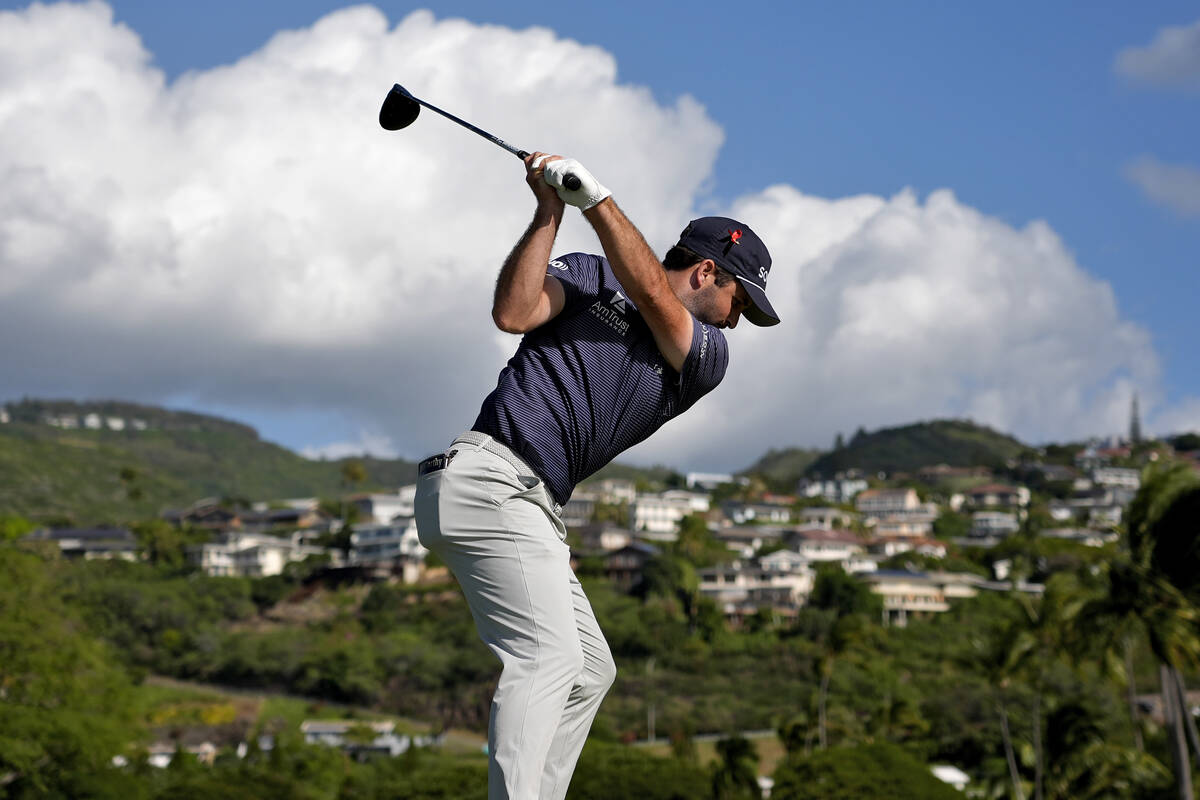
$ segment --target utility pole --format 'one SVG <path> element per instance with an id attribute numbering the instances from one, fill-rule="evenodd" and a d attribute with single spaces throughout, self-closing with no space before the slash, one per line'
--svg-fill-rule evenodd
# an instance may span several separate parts
<path id="1" fill-rule="evenodd" d="M 647 740 L 652 743 L 655 741 L 655 696 L 653 682 L 653 673 L 655 665 L 655 660 L 654 656 L 650 656 L 647 661 L 646 665 L 647 687 Z"/>

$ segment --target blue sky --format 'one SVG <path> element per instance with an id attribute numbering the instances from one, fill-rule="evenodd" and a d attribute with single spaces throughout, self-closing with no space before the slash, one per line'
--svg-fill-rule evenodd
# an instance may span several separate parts
<path id="1" fill-rule="evenodd" d="M 1140 377 L 1133 362 L 1115 368 L 1163 414 L 1163 424 L 1182 424 L 1200 393 L 1200 368 L 1193 353 L 1200 331 L 1196 300 L 1200 295 L 1200 215 L 1149 197 L 1129 174 L 1139 159 L 1180 172 L 1184 185 L 1200 164 L 1200 78 L 1141 78 L 1117 67 L 1118 54 L 1129 48 L 1147 48 L 1165 27 L 1194 25 L 1200 17 L 1195 3 L 999 4 L 892 3 L 588 4 L 448 2 L 430 6 L 381 2 L 374 4 L 394 26 L 418 8 L 431 8 L 437 21 L 451 17 L 520 31 L 534 25 L 549 28 L 557 38 L 597 47 L 615 59 L 617 86 L 649 89 L 655 108 L 672 108 L 685 94 L 695 98 L 724 138 L 711 164 L 697 162 L 706 182 L 690 198 L 697 211 L 722 209 L 778 183 L 819 198 L 893 197 L 908 187 L 921 202 L 937 189 L 950 189 L 960 204 L 1019 231 L 1036 219 L 1045 221 L 1079 269 L 1114 292 L 1117 319 L 1145 331 L 1158 368 Z M 113 0 L 114 19 L 135 31 L 170 84 L 186 73 L 202 74 L 255 53 L 280 30 L 303 30 L 342 4 L 311 1 L 191 4 Z M 158 395 L 245 418 L 294 448 L 320 443 L 319 427 L 347 434 L 362 427 L 354 412 L 322 403 L 283 406 L 164 385 Z M 916 405 L 863 423 L 898 423 L 944 412 Z M 523 146 L 556 148 L 556 135 L 579 121 L 552 117 L 543 142 L 517 142 Z M 783 444 L 826 444 L 835 431 L 814 428 Z M 504 87 L 507 63 L 489 65 L 488 86 Z M 1033 440 L 1049 436 L 1043 427 L 1008 425 Z M 474 149 L 474 143 L 443 130 L 447 143 Z M 402 435 L 380 430 L 407 456 Z M 629 121 L 606 119 L 616 136 Z M 853 420 L 837 420 L 829 424 L 853 430 Z M 0 2 L 1 8 L 24 9 L 25 3 Z M 82 382 L 80 393 L 102 390 Z M 1012 280 L 1030 281 L 1027 270 Z"/>

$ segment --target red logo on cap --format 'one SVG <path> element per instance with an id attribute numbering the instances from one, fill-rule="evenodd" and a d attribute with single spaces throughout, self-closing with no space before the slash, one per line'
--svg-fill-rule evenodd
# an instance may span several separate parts
<path id="1" fill-rule="evenodd" d="M 735 244 L 739 244 L 739 240 L 743 234 L 741 230 L 732 230 L 728 231 L 731 243 Z"/>

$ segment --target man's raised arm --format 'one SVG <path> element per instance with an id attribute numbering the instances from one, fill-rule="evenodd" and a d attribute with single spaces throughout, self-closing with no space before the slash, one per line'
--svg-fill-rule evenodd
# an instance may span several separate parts
<path id="1" fill-rule="evenodd" d="M 581 179 L 581 189 L 573 191 L 563 190 L 558 194 L 583 210 L 585 217 L 595 230 L 614 273 L 650 328 L 659 350 L 674 370 L 680 371 L 691 348 L 694 328 L 694 319 L 675 293 L 666 277 L 666 271 L 639 231 L 616 204 L 607 190 L 577 162 L 553 160 L 546 164 L 546 179 L 552 185 L 561 186 L 562 175 L 569 171 Z"/>
<path id="2" fill-rule="evenodd" d="M 497 327 L 506 332 L 523 334 L 547 322 L 564 308 L 565 297 L 561 284 L 553 277 L 546 275 L 546 269 L 564 210 L 564 203 L 542 177 L 545 154 L 535 152 L 526 158 L 526 179 L 537 200 L 537 207 L 532 221 L 505 261 L 497 281 L 492 311 L 492 316 Z"/>

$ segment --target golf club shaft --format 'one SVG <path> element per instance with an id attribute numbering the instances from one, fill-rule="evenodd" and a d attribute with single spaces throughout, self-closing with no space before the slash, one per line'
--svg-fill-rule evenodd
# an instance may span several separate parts
<path id="1" fill-rule="evenodd" d="M 413 100 L 421 105 L 474 132 L 522 159 L 526 158 L 530 153 L 518 148 L 468 122 L 423 100 L 414 96 L 410 93 L 406 93 Z"/>
<path id="2" fill-rule="evenodd" d="M 413 95 L 398 84 L 396 84 L 392 91 L 397 92 L 417 103 L 468 129 L 485 138 L 523 160 L 529 156 L 529 152 L 518 148 L 464 120 Z M 581 181 L 577 176 L 568 172 L 563 179 L 563 185 L 569 190 L 575 191 L 581 187 Z"/>

